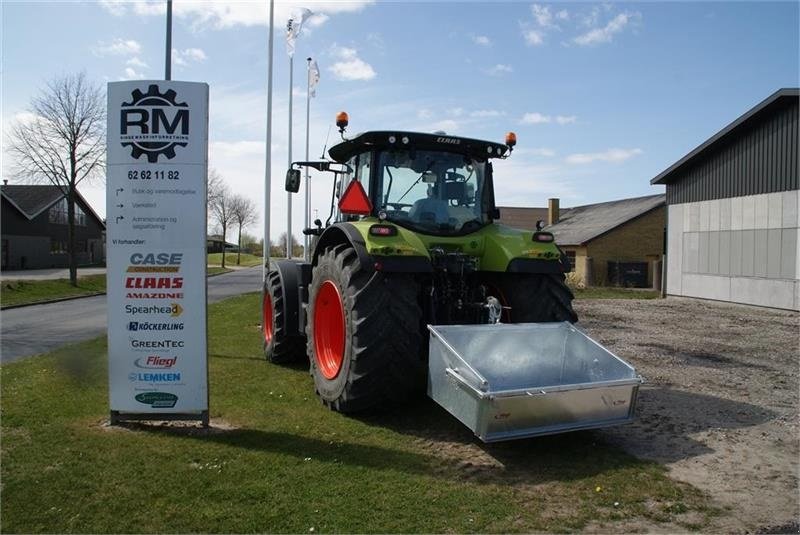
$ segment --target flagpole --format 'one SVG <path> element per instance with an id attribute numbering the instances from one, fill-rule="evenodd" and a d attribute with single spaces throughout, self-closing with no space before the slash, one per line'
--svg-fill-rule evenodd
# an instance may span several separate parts
<path id="1" fill-rule="evenodd" d="M 307 61 L 307 95 L 306 118 L 306 132 L 305 155 L 305 160 L 309 162 L 309 141 L 310 133 L 309 129 L 310 121 L 310 96 L 311 86 L 310 82 L 311 72 L 310 70 L 312 58 L 308 56 Z M 305 228 L 310 228 L 310 194 L 309 169 L 306 165 L 305 176 Z M 310 260 L 309 249 L 309 236 L 304 234 L 304 254 L 306 261 Z"/>
<path id="2" fill-rule="evenodd" d="M 167 25 L 166 30 L 165 78 L 167 81 L 171 80 L 171 59 L 172 37 L 172 0 L 167 0 L 166 25 Z"/>
<path id="3" fill-rule="evenodd" d="M 293 97 L 293 56 L 289 56 L 289 97 L 288 114 L 289 118 L 288 131 L 288 168 L 291 168 L 292 160 L 292 135 Z M 286 253 L 286 258 L 291 260 L 292 256 L 292 194 L 287 192 L 287 230 Z"/>
<path id="4" fill-rule="evenodd" d="M 265 166 L 264 218 L 264 222 L 262 279 L 262 293 L 266 277 L 270 254 L 270 213 L 271 191 L 271 148 L 272 126 L 272 98 L 273 76 L 273 51 L 274 29 L 274 0 L 269 0 L 269 26 L 268 49 L 268 71 L 266 137 Z"/>

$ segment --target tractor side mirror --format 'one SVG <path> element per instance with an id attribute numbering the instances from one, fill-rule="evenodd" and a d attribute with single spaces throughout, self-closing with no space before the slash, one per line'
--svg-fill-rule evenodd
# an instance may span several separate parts
<path id="1" fill-rule="evenodd" d="M 289 169 L 286 174 L 285 185 L 285 190 L 288 192 L 297 193 L 299 190 L 301 179 L 301 173 L 299 169 Z"/>

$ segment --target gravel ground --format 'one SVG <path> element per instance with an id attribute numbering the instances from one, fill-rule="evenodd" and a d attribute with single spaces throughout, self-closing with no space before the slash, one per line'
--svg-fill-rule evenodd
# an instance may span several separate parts
<path id="1" fill-rule="evenodd" d="M 800 528 L 800 494 L 798 490 L 798 458 L 800 454 L 800 315 L 791 312 L 679 298 L 660 300 L 581 300 L 574 302 L 583 328 L 594 338 L 635 367 L 647 381 L 640 390 L 636 423 L 606 431 L 613 441 L 634 456 L 666 464 L 673 478 L 690 483 L 708 493 L 727 513 L 716 520 L 710 530 L 721 533 L 797 533 Z"/>

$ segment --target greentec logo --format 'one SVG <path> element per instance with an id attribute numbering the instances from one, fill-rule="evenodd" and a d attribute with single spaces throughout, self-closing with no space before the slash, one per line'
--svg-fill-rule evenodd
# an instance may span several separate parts
<path id="1" fill-rule="evenodd" d="M 147 393 L 142 393 L 135 396 L 136 401 L 150 406 L 153 408 L 170 408 L 174 407 L 179 397 L 171 393 L 157 392 L 145 392 Z"/>

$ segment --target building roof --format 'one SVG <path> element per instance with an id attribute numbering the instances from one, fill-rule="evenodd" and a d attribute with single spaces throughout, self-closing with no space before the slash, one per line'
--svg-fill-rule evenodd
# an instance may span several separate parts
<path id="1" fill-rule="evenodd" d="M 59 186 L 53 185 L 5 185 L 0 186 L 0 194 L 13 206 L 29 220 L 33 219 L 65 197 L 65 194 Z M 77 201 L 97 220 L 101 227 L 105 228 L 104 222 L 80 194 L 76 189 Z"/>
<path id="2" fill-rule="evenodd" d="M 561 211 L 559 222 L 543 229 L 554 234 L 556 243 L 560 245 L 582 245 L 656 208 L 665 205 L 665 194 L 658 194 L 649 196 L 633 198 L 576 207 Z"/>
<path id="3" fill-rule="evenodd" d="M 651 184 L 666 184 L 672 182 L 680 170 L 708 148 L 733 134 L 738 128 L 756 119 L 768 111 L 774 106 L 782 104 L 786 100 L 800 98 L 800 88 L 783 88 L 778 90 L 725 127 L 674 164 L 651 180 Z"/>
<path id="4" fill-rule="evenodd" d="M 502 206 L 498 207 L 500 211 L 500 217 L 498 223 L 514 228 L 528 230 L 535 230 L 537 221 L 542 220 L 546 224 L 548 217 L 548 209 L 539 207 L 506 207 Z"/>

